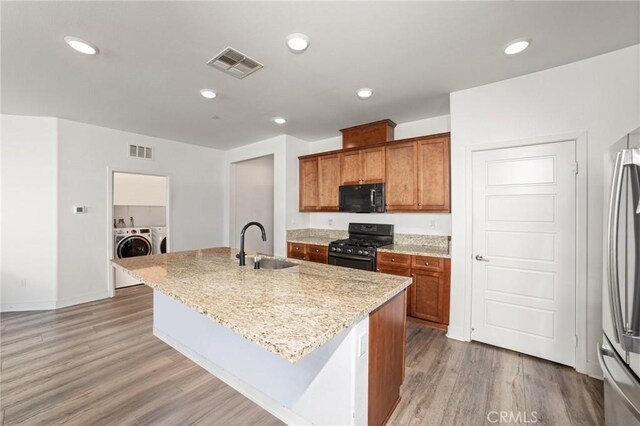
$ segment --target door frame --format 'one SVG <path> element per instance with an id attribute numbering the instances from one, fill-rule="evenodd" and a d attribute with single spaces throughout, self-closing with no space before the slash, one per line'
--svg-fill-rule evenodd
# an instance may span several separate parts
<path id="1" fill-rule="evenodd" d="M 465 192 L 466 211 L 465 224 L 465 271 L 464 294 L 465 318 L 463 328 L 463 336 L 467 341 L 471 341 L 472 313 L 473 245 L 473 156 L 474 152 L 539 145 L 570 141 L 574 141 L 578 172 L 576 182 L 576 255 L 575 275 L 576 281 L 575 292 L 575 327 L 577 340 L 575 354 L 575 370 L 581 373 L 588 374 L 587 356 L 588 352 L 587 341 L 587 243 L 588 232 L 587 215 L 588 196 L 587 189 L 587 132 L 575 132 L 566 134 L 538 137 L 512 141 L 504 141 L 481 144 L 466 147 L 465 166 L 466 173 Z"/>
<path id="2" fill-rule="evenodd" d="M 115 173 L 133 174 L 166 177 L 166 209 L 165 213 L 166 217 L 165 222 L 166 223 L 167 241 L 166 250 L 170 252 L 171 241 L 170 234 L 171 225 L 170 224 L 170 187 L 171 174 L 169 173 L 118 168 L 107 167 L 107 248 L 108 252 L 107 261 L 107 293 L 110 298 L 115 297 L 115 289 L 114 268 L 111 263 L 111 261 L 114 251 L 113 212 L 113 182 Z"/>

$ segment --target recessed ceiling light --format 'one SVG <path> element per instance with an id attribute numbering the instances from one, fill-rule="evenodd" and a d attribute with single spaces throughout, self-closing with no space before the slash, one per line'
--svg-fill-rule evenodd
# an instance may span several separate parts
<path id="1" fill-rule="evenodd" d="M 298 33 L 294 33 L 286 36 L 286 42 L 289 49 L 294 53 L 302 53 L 308 48 L 309 44 L 309 37 L 304 34 Z"/>
<path id="2" fill-rule="evenodd" d="M 362 88 L 357 91 L 358 98 L 359 97 L 362 99 L 366 99 L 372 96 L 373 92 L 373 90 L 369 88 Z"/>
<path id="3" fill-rule="evenodd" d="M 510 55 L 516 54 L 521 52 L 525 50 L 530 44 L 530 40 L 524 39 L 518 39 L 511 42 L 505 47 L 504 52 L 505 54 Z"/>
<path id="4" fill-rule="evenodd" d="M 75 50 L 81 53 L 89 55 L 94 55 L 98 53 L 99 49 L 94 45 L 86 41 L 76 37 L 71 36 L 67 36 L 63 38 L 67 44 Z"/>
<path id="5" fill-rule="evenodd" d="M 281 117 L 276 117 L 272 120 L 277 124 L 284 124 L 286 123 L 286 119 Z"/>
<path id="6" fill-rule="evenodd" d="M 202 96 L 208 99 L 212 99 L 216 97 L 217 96 L 216 92 L 210 89 L 201 89 L 200 92 Z"/>

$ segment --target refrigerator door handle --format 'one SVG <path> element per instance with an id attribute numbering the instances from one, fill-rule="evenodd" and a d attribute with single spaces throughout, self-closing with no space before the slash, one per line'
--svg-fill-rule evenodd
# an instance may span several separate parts
<path id="1" fill-rule="evenodd" d="M 614 340 L 624 347 L 624 343 L 622 338 L 623 326 L 622 312 L 620 298 L 618 262 L 618 236 L 620 205 L 625 161 L 626 154 L 629 150 L 623 150 L 617 154 L 612 182 L 609 209 L 608 226 L 608 236 L 607 240 L 608 250 L 608 260 L 607 264 L 608 272 L 608 279 L 607 286 L 611 310 L 612 322 L 614 329 Z"/>
<path id="2" fill-rule="evenodd" d="M 598 356 L 601 367 L 603 371 L 604 380 L 610 385 L 619 398 L 639 422 L 640 420 L 640 407 L 636 406 L 633 401 L 632 402 L 616 380 L 616 376 L 611 371 L 605 357 L 609 358 L 614 362 L 619 362 L 614 350 L 606 344 L 598 345 Z"/>

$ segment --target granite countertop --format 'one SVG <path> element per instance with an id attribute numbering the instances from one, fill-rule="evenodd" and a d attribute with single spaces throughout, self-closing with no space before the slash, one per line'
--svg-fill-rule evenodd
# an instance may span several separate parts
<path id="1" fill-rule="evenodd" d="M 324 246 L 328 246 L 330 242 L 334 241 L 335 238 L 324 237 L 312 236 L 300 236 L 293 238 L 288 238 L 287 242 L 306 244 L 320 245 Z"/>
<path id="2" fill-rule="evenodd" d="M 296 362 L 366 316 L 410 285 L 410 278 L 296 260 L 298 266 L 281 270 L 254 269 L 250 267 L 239 267 L 235 254 L 237 250 L 222 247 L 112 260 L 113 264 L 124 269 L 131 275 L 156 290 L 180 302 L 290 362 Z"/>
<path id="3" fill-rule="evenodd" d="M 395 244 L 391 245 L 383 246 L 377 249 L 378 252 L 384 252 L 405 254 L 422 256 L 426 256 L 444 258 L 450 258 L 451 255 L 447 246 L 447 248 L 436 246 L 417 245 L 407 244 Z"/>

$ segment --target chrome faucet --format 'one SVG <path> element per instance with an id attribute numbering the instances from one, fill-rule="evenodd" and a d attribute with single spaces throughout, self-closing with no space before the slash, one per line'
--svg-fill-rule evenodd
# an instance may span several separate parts
<path id="1" fill-rule="evenodd" d="M 240 241 L 240 251 L 237 257 L 239 258 L 239 266 L 245 266 L 245 254 L 244 250 L 245 232 L 249 227 L 254 225 L 260 228 L 262 235 L 262 241 L 267 241 L 266 234 L 265 230 L 263 225 L 258 222 L 253 221 L 246 224 L 243 228 L 241 232 Z"/>

